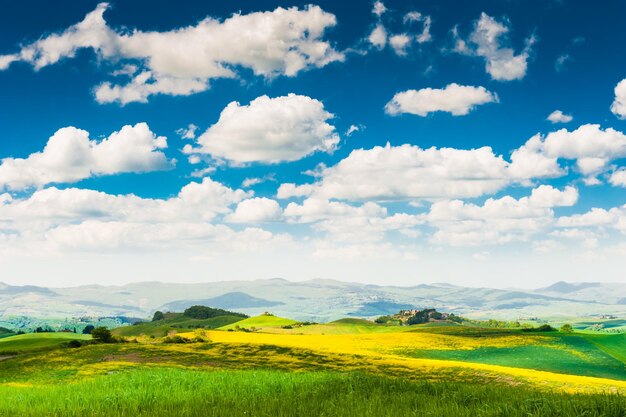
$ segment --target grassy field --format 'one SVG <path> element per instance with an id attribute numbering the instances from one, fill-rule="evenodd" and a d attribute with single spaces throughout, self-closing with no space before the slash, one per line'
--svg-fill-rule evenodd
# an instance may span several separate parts
<path id="1" fill-rule="evenodd" d="M 0 340 L 0 350 L 5 343 L 22 348 L 17 356 L 0 355 L 0 416 L 170 416 L 296 416 L 626 416 L 626 370 L 624 362 L 624 335 L 549 332 L 544 334 L 512 330 L 443 325 L 394 326 L 380 325 L 356 319 L 346 319 L 330 323 L 282 328 L 295 322 L 272 316 L 260 316 L 239 321 L 255 331 L 232 331 L 182 328 L 178 335 L 190 343 L 169 343 L 162 337 L 138 336 L 131 343 L 91 344 L 69 349 L 65 342 L 80 334 L 31 334 Z"/>
<path id="2" fill-rule="evenodd" d="M 595 334 L 591 335 L 587 334 L 584 335 L 585 339 L 592 343 L 597 347 L 621 362 L 626 363 L 626 333 L 611 335 Z"/>
<path id="3" fill-rule="evenodd" d="M 13 333 L 11 330 L 1 327 L 0 328 L 0 339 L 14 335 L 14 331 Z"/>
<path id="4" fill-rule="evenodd" d="M 241 321 L 243 317 L 226 315 L 205 319 L 196 319 L 185 316 L 179 313 L 166 313 L 166 319 L 154 322 L 147 322 L 131 326 L 120 327 L 112 331 L 117 336 L 133 337 L 143 335 L 147 336 L 162 337 L 173 331 L 182 332 L 197 328 L 214 329 Z"/>
<path id="5" fill-rule="evenodd" d="M 601 395 L 570 395 L 554 393 L 542 393 L 528 388 L 470 383 L 447 382 L 411 381 L 394 378 L 356 373 L 314 372 L 291 373 L 275 371 L 216 371 L 212 372 L 166 368 L 121 372 L 110 376 L 83 380 L 77 383 L 27 387 L 23 386 L 0 386 L 0 415 L 13 416 L 196 416 L 256 416 L 261 417 L 302 416 L 378 416 L 453 416 L 457 417 L 494 416 L 520 417 L 537 416 L 592 416 L 623 417 L 626 401 L 624 397 Z"/>
<path id="6" fill-rule="evenodd" d="M 91 339 L 91 335 L 86 335 L 70 333 L 32 333 L 28 334 L 18 335 L 0 339 L 0 355 L 6 355 L 46 350 L 59 347 L 67 343 L 72 340 L 87 340 Z"/>
<path id="7" fill-rule="evenodd" d="M 221 330 L 235 329 L 236 327 L 248 329 L 253 328 L 257 328 L 261 329 L 266 328 L 279 327 L 296 324 L 297 322 L 294 320 L 289 319 L 270 315 L 259 315 L 261 316 L 252 317 L 248 318 L 220 327 L 220 331 Z"/>
<path id="8" fill-rule="evenodd" d="M 479 346 L 473 349 L 467 349 L 463 346 L 453 349 L 404 349 L 400 348 L 397 352 L 411 357 L 472 362 L 531 369 L 544 370 L 566 374 L 581 375 L 626 380 L 626 334 L 568 334 L 553 332 L 532 336 L 533 343 L 527 344 L 513 343 L 514 338 L 524 334 L 519 330 L 497 329 L 482 329 L 458 326 L 460 327 L 437 327 L 419 328 L 415 331 L 477 339 L 489 337 L 508 338 L 511 342 L 509 346 Z"/>

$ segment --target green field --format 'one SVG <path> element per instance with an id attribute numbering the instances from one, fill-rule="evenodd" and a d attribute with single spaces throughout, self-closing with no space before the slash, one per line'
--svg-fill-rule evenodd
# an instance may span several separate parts
<path id="1" fill-rule="evenodd" d="M 0 417 L 19 416 L 268 416 L 461 416 L 503 416 L 626 417 L 625 334 L 602 334 L 546 332 L 525 332 L 519 329 L 482 328 L 442 322 L 411 326 L 394 326 L 357 319 L 344 319 L 329 323 L 302 325 L 292 320 L 269 315 L 247 318 L 223 316 L 200 320 L 169 312 L 164 320 L 115 329 L 117 344 L 88 343 L 73 349 L 67 345 L 71 339 L 87 340 L 91 336 L 69 333 L 33 333 L 0 339 Z M 179 331 L 179 344 L 162 337 L 171 330 Z M 220 329 L 206 330 L 223 322 L 232 321 Z"/>
<path id="2" fill-rule="evenodd" d="M 441 350 L 435 349 L 418 349 L 401 352 L 410 357 L 472 362 L 549 371 L 567 374 L 591 376 L 626 380 L 626 334 L 567 334 L 556 332 L 549 332 L 544 334 L 533 332 L 533 336 L 540 337 L 541 343 L 525 346 L 503 347 L 488 347 L 476 349 Z M 502 337 L 524 334 L 521 330 L 501 329 L 487 329 L 459 326 L 454 327 L 434 326 L 420 326 L 414 331 L 427 332 L 473 338 Z"/>
<path id="3" fill-rule="evenodd" d="M 5 338 L 13 335 L 16 334 L 12 331 L 3 327 L 0 327 L 0 339 L 3 338 Z"/>
<path id="4" fill-rule="evenodd" d="M 575 395 L 544 393 L 520 387 L 451 382 L 408 381 L 400 379 L 354 373 L 339 373 L 317 372 L 293 373 L 273 371 L 217 371 L 211 372 L 164 368 L 153 370 L 136 370 L 69 384 L 62 383 L 28 388 L 17 386 L 0 386 L 0 416 L 7 416 L 157 416 L 213 416 L 217 417 L 246 416 L 268 417 L 307 416 L 357 417 L 366 416 L 452 416 L 456 417 L 495 416 L 517 417 L 540 416 L 592 416 L 623 417 L 626 404 L 625 397 L 601 395 Z"/>
<path id="5" fill-rule="evenodd" d="M 298 323 L 294 320 L 289 319 L 275 316 L 271 315 L 259 315 L 261 316 L 252 317 L 248 318 L 220 327 L 221 330 L 225 330 L 234 329 L 237 327 L 246 329 L 255 328 L 280 327 Z"/>
<path id="6" fill-rule="evenodd" d="M 611 335 L 596 334 L 590 335 L 585 333 L 584 338 L 605 352 L 621 362 L 626 363 L 626 333 L 619 334 Z"/>
<path id="7" fill-rule="evenodd" d="M 18 335 L 0 339 L 0 355 L 5 355 L 51 349 L 62 346 L 72 340 L 87 340 L 91 339 L 91 335 L 86 335 L 70 333 L 31 333 L 29 334 Z"/>
<path id="8" fill-rule="evenodd" d="M 112 332 L 117 336 L 134 337 L 144 335 L 158 337 L 165 337 L 170 331 L 181 332 L 196 328 L 215 329 L 224 326 L 241 321 L 242 317 L 229 315 L 221 316 L 205 319 L 197 319 L 191 318 L 179 313 L 166 313 L 166 319 L 153 322 L 147 322 L 131 326 L 119 327 Z"/>

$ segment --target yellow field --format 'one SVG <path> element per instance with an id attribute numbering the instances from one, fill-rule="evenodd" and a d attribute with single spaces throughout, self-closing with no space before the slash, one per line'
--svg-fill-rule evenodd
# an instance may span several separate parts
<path id="1" fill-rule="evenodd" d="M 509 347 L 533 344 L 538 344 L 556 349 L 562 349 L 559 345 L 547 343 L 545 339 L 538 336 L 497 336 L 482 338 L 472 338 L 428 333 L 410 332 L 352 334 L 286 334 L 209 331 L 205 334 L 212 342 L 231 346 L 233 350 L 242 345 L 273 346 L 305 350 L 328 357 L 334 357 L 341 362 L 341 369 L 346 368 L 346 361 L 352 361 L 355 367 L 386 369 L 401 372 L 418 372 L 433 375 L 442 374 L 449 375 L 448 371 L 461 372 L 466 371 L 477 372 L 493 377 L 509 378 L 511 384 L 527 382 L 548 388 L 556 388 L 569 392 L 586 392 L 609 391 L 626 393 L 626 381 L 564 374 L 494 365 L 446 360 L 407 358 L 394 352 L 403 349 L 474 349 L 486 347 Z M 185 345 L 168 347 L 175 350 L 194 349 Z M 194 337 L 196 333 L 188 333 L 180 336 Z M 267 359 L 269 365 L 274 358 L 268 354 Z"/>

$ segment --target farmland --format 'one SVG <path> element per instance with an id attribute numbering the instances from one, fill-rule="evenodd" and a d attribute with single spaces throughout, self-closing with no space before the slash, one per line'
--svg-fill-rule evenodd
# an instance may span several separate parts
<path id="1" fill-rule="evenodd" d="M 190 329 L 179 315 L 164 320 L 114 330 L 118 337 L 133 332 L 123 343 L 102 344 L 89 341 L 88 336 L 54 333 L 13 336 L 0 340 L 0 349 L 14 352 L 0 363 L 0 415 L 166 415 L 246 415 L 269 416 L 294 415 L 373 416 L 416 415 L 495 416 L 562 415 L 623 416 L 626 409 L 626 370 L 623 357 L 624 335 L 547 332 L 541 334 L 512 329 L 489 329 L 439 323 L 411 326 L 388 326 L 363 320 L 349 319 L 323 324 L 300 323 L 284 318 L 262 315 L 216 328 L 216 321 L 192 322 L 207 327 Z M 155 329 L 174 335 L 171 320 L 178 322 L 178 340 L 153 334 Z M 84 345 L 70 349 L 65 342 L 77 337 Z"/>

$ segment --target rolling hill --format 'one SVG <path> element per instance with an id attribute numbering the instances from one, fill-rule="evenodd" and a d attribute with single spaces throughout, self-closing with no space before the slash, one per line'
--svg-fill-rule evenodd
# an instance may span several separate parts
<path id="1" fill-rule="evenodd" d="M 72 340 L 90 340 L 92 336 L 72 333 L 30 333 L 28 334 L 16 335 L 0 339 L 0 355 L 7 355 L 47 350 L 61 346 Z"/>
<path id="2" fill-rule="evenodd" d="M 200 304 L 236 310 L 251 316 L 268 311 L 279 316 L 291 317 L 301 321 L 327 322 L 344 317 L 371 317 L 393 313 L 402 308 L 435 308 L 472 318 L 518 319 L 522 317 L 597 317 L 608 314 L 626 318 L 626 305 L 622 303 L 626 296 L 626 284 L 590 283 L 578 284 L 562 283 L 536 290 L 473 288 L 443 284 L 424 284 L 408 287 L 370 285 L 319 279 L 297 282 L 279 279 L 215 282 L 196 284 L 173 284 L 157 282 L 134 283 L 122 286 L 102 286 L 94 285 L 66 288 L 23 287 L 0 285 L 0 318 L 21 316 L 44 317 L 119 316 L 147 318 L 156 310 L 180 311 L 189 305 Z"/>
<path id="3" fill-rule="evenodd" d="M 220 327 L 219 330 L 230 330 L 238 328 L 245 329 L 249 329 L 254 328 L 258 329 L 271 328 L 276 328 L 295 324 L 298 323 L 294 320 L 275 316 L 263 314 L 255 317 L 248 318 Z"/>
<path id="4" fill-rule="evenodd" d="M 235 315 L 224 315 L 203 319 L 197 319 L 186 316 L 182 313 L 175 313 L 167 312 L 163 320 L 148 322 L 141 322 L 131 326 L 120 327 L 113 330 L 113 334 L 117 336 L 134 337 L 143 335 L 148 336 L 161 337 L 166 336 L 170 331 L 183 332 L 198 328 L 209 329 L 214 329 L 218 328 L 242 321 L 245 318 Z"/>

